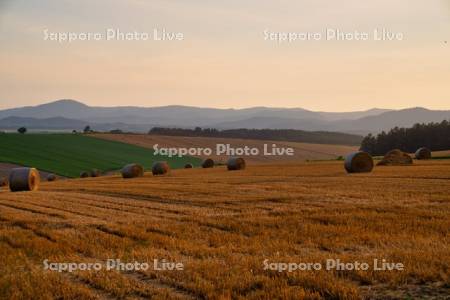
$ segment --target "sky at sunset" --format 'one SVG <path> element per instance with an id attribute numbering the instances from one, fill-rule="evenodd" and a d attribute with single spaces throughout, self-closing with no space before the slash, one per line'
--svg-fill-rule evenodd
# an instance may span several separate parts
<path id="1" fill-rule="evenodd" d="M 34 105 L 59 99 L 75 99 L 93 106 L 119 106 L 129 105 L 144 106 L 183 105 L 226 108 L 237 108 L 257 106 L 284 107 L 300 107 L 313 110 L 332 111 L 347 111 L 374 108 L 401 108 L 421 106 L 433 109 L 450 109 L 450 0 L 418 0 L 340 1 L 308 0 L 288 1 L 242 0 L 217 1 L 195 0 L 190 1 L 174 0 L 100 0 L 94 1 L 76 0 L 0 0 L 0 109 L 19 106 Z M 98 33 L 102 35 L 98 40 L 57 41 L 46 37 L 46 33 L 55 35 L 62 33 Z M 134 40 L 106 39 L 107 28 L 125 32 L 149 33 L 149 40 Z M 327 29 L 332 32 L 355 33 L 368 33 L 368 40 L 326 40 Z M 278 41 L 279 33 L 293 34 L 320 33 L 322 38 L 316 40 Z M 179 40 L 154 40 L 154 29 L 161 39 L 163 28 L 168 36 L 179 33 L 184 37 Z M 378 30 L 379 36 L 388 40 L 374 40 L 374 30 Z"/>

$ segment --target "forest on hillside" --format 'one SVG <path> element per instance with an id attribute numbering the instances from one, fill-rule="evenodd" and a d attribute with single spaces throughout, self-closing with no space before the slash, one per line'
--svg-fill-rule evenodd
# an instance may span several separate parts
<path id="1" fill-rule="evenodd" d="M 446 120 L 439 123 L 417 124 L 410 128 L 402 128 L 396 127 L 387 132 L 382 132 L 376 136 L 371 134 L 368 135 L 362 140 L 360 149 L 374 155 L 383 155 L 393 149 L 399 149 L 406 152 L 412 153 L 421 147 L 426 147 L 433 151 L 448 150 L 450 149 L 450 122 Z"/>
<path id="2" fill-rule="evenodd" d="M 261 140 L 285 141 L 324 144 L 351 145 L 359 145 L 363 137 L 358 135 L 335 132 L 315 131 L 316 132 L 288 129 L 240 129 L 220 130 L 212 128 L 203 128 L 197 127 L 193 129 L 175 128 L 153 127 L 148 134 L 175 136 L 206 137 L 229 138 L 252 139 Z"/>

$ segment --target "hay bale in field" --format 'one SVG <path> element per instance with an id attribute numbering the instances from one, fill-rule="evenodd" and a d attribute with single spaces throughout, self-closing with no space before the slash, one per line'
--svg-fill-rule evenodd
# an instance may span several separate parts
<path id="1" fill-rule="evenodd" d="M 123 178 L 131 178 L 142 177 L 144 174 L 144 169 L 141 165 L 134 163 L 126 165 L 122 168 L 121 173 Z"/>
<path id="2" fill-rule="evenodd" d="M 169 172 L 170 171 L 170 167 L 167 162 L 163 161 L 159 162 L 155 162 L 152 167 L 152 174 L 155 175 L 163 175 Z"/>
<path id="3" fill-rule="evenodd" d="M 240 157 L 231 157 L 233 158 L 229 158 L 227 162 L 227 169 L 230 170 L 241 170 L 245 169 L 246 165 L 246 163 L 244 159 Z"/>
<path id="4" fill-rule="evenodd" d="M 96 169 L 92 169 L 90 172 L 90 176 L 93 177 L 100 177 L 101 175 L 101 174 L 100 170 Z"/>
<path id="5" fill-rule="evenodd" d="M 382 166 L 394 166 L 405 165 L 409 165 L 413 164 L 413 161 L 410 155 L 398 149 L 394 149 L 394 150 L 389 151 L 384 157 L 377 165 Z"/>
<path id="6" fill-rule="evenodd" d="M 82 171 L 80 174 L 80 178 L 85 178 L 89 177 L 89 173 L 85 171 Z"/>
<path id="7" fill-rule="evenodd" d="M 38 171 L 34 168 L 28 168 L 25 167 L 21 168 L 15 168 L 11 170 L 9 177 L 9 187 L 12 192 L 23 191 L 34 191 L 38 189 L 40 182 L 40 175 Z"/>
<path id="8" fill-rule="evenodd" d="M 431 151 L 428 148 L 424 147 L 420 147 L 415 153 L 415 158 L 419 160 L 422 160 L 431 159 L 432 157 Z"/>
<path id="9" fill-rule="evenodd" d="M 374 164 L 371 155 L 366 152 L 360 151 L 359 151 L 348 155 L 345 160 L 344 164 L 345 168 L 348 173 L 356 173 L 371 172 L 373 168 Z"/>
<path id="10" fill-rule="evenodd" d="M 205 159 L 202 163 L 202 168 L 213 168 L 214 166 L 214 160 L 210 159 L 212 158 L 209 158 Z"/>
<path id="11" fill-rule="evenodd" d="M 193 166 L 191 163 L 187 163 L 184 167 L 185 169 L 189 169 L 194 167 Z"/>
<path id="12" fill-rule="evenodd" d="M 46 181 L 52 182 L 56 180 L 57 178 L 55 174 L 48 174 L 46 179 L 48 180 Z"/>

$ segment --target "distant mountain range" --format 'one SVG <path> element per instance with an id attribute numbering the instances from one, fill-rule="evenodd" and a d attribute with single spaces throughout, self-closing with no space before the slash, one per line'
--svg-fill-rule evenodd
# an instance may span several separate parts
<path id="1" fill-rule="evenodd" d="M 106 130 L 119 129 L 127 131 L 146 132 L 154 126 L 190 128 L 198 126 L 225 129 L 247 128 L 252 129 L 296 129 L 312 131 L 332 131 L 359 134 L 375 133 L 392 128 L 396 126 L 409 127 L 416 123 L 440 122 L 445 119 L 450 119 L 450 110 L 440 111 L 421 108 L 414 108 L 398 110 L 376 109 L 352 112 L 318 112 L 297 108 L 276 108 L 258 107 L 242 109 L 221 109 L 180 106 L 148 107 L 92 107 L 73 100 L 59 100 L 47 104 L 3 110 L 0 111 L 0 129 L 14 129 L 21 126 L 25 126 L 30 129 L 53 130 L 82 130 L 87 124 L 96 130 Z"/>

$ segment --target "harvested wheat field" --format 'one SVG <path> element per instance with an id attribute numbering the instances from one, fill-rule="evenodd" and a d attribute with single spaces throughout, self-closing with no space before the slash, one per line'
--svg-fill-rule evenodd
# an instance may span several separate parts
<path id="1" fill-rule="evenodd" d="M 159 135 L 137 134 L 92 134 L 93 137 L 125 143 L 152 149 L 156 143 L 159 147 L 192 148 L 210 148 L 214 150 L 212 155 L 204 156 L 200 156 L 201 159 L 211 158 L 215 161 L 224 164 L 227 162 L 229 156 L 236 156 L 234 155 L 215 155 L 216 144 L 228 144 L 234 148 L 246 146 L 260 149 L 260 155 L 254 156 L 245 156 L 246 161 L 253 164 L 296 161 L 303 160 L 326 160 L 335 159 L 339 157 L 355 151 L 359 148 L 358 146 L 317 144 L 280 141 L 257 140 L 226 138 L 199 137 L 163 136 Z M 273 143 L 280 147 L 290 148 L 294 148 L 294 156 L 289 156 L 285 155 L 279 156 L 275 156 L 263 155 L 264 143 L 270 147 Z"/>
<path id="2" fill-rule="evenodd" d="M 149 173 L 135 179 L 124 179 L 120 176 L 68 180 L 41 183 L 40 191 L 17 193 L 0 190 L 0 296 L 11 299 L 149 299 L 399 299 L 417 298 L 444 299 L 450 295 L 450 161 L 421 161 L 407 167 L 376 167 L 372 173 L 346 174 L 342 162 L 333 162 L 275 165 L 249 165 L 242 171 L 228 172 L 224 166 L 211 169 L 192 169 L 174 170 L 168 175 L 154 177 Z M 101 270 L 62 272 L 44 270 L 44 259 L 50 262 L 103 263 L 108 259 L 119 259 L 123 262 L 151 262 L 155 260 L 182 263 L 183 270 Z M 339 259 L 343 262 L 367 262 L 372 266 L 374 259 L 403 264 L 405 269 L 392 271 L 360 270 L 295 270 L 291 272 L 265 269 L 265 263 L 325 263 L 327 259 Z"/>

